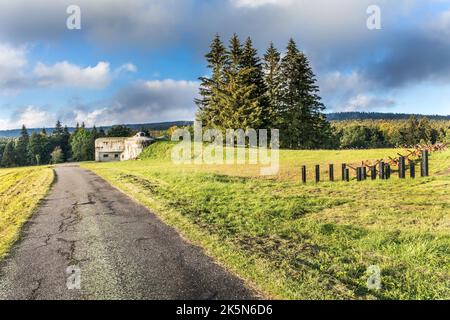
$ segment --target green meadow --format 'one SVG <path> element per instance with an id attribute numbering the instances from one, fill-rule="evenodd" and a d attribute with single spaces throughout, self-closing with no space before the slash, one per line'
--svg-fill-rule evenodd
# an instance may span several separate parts
<path id="1" fill-rule="evenodd" d="M 313 165 L 320 164 L 325 178 L 328 164 L 336 163 L 336 177 L 340 178 L 340 163 L 357 164 L 364 160 L 385 159 L 405 150 L 393 149 L 326 151 L 280 151 L 280 174 L 274 177 L 260 177 L 257 165 L 173 165 L 170 159 L 171 143 L 159 142 L 146 149 L 139 161 L 108 163 L 86 163 L 82 165 L 97 173 L 115 186 L 152 210 L 164 221 L 175 228 L 189 241 L 201 246 L 222 265 L 241 277 L 264 297 L 284 299 L 450 299 L 450 151 L 432 154 L 430 159 L 431 177 L 399 180 L 395 172 L 390 180 L 335 182 L 322 181 L 319 185 L 312 182 Z M 371 265 L 381 269 L 381 289 L 369 289 L 367 283 L 371 273 L 367 271 Z M 300 168 L 306 165 L 310 174 L 309 182 L 305 185 L 300 182 Z"/>

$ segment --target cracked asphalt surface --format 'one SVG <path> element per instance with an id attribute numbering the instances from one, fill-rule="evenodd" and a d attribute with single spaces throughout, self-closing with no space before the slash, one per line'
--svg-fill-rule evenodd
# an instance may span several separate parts
<path id="1" fill-rule="evenodd" d="M 246 287 L 242 280 L 234 276 L 218 265 L 199 248 L 187 242 L 173 229 L 162 222 L 151 212 L 111 186 L 98 176 L 75 165 L 62 165 L 55 168 L 56 182 L 41 206 L 24 228 L 21 239 L 13 248 L 9 256 L 0 263 L 0 299 L 232 299 L 252 299 L 258 296 Z M 71 266 L 79 268 L 81 289 L 68 289 L 67 282 L 70 277 L 66 269 Z"/>

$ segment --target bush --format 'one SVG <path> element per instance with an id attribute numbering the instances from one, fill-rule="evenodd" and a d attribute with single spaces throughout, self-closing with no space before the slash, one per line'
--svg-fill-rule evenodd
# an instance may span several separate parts
<path id="1" fill-rule="evenodd" d="M 54 164 L 63 163 L 64 161 L 63 153 L 61 148 L 60 147 L 56 147 L 51 154 L 51 163 Z"/>

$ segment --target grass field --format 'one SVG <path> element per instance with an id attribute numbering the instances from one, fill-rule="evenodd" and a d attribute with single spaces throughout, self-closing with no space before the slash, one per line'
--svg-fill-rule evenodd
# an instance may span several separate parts
<path id="1" fill-rule="evenodd" d="M 41 199 L 45 196 L 51 185 L 54 177 L 52 169 L 45 167 L 29 167 L 27 168 L 0 169 L 0 260 L 7 254 L 10 247 L 19 237 L 21 228 L 28 219 L 38 205 Z"/>
<path id="2" fill-rule="evenodd" d="M 378 159 L 394 156 L 402 150 L 388 149 L 348 151 L 281 151 L 281 168 L 279 176 L 272 178 L 260 178 L 257 166 L 173 165 L 170 160 L 170 144 L 160 142 L 147 149 L 143 155 L 146 160 L 115 163 L 88 163 L 84 165 L 154 211 L 165 221 L 180 231 L 187 239 L 201 246 L 220 263 L 246 280 L 266 297 L 288 299 L 450 299 L 450 151 L 433 154 L 430 161 L 432 177 L 400 180 L 394 175 L 390 181 L 340 182 L 302 185 L 299 180 L 300 166 L 304 164 L 311 170 L 316 163 L 327 169 L 329 163 L 357 163 L 363 160 Z M 380 266 L 382 290 L 368 290 L 367 280 L 370 275 L 367 270 L 370 265 Z"/>

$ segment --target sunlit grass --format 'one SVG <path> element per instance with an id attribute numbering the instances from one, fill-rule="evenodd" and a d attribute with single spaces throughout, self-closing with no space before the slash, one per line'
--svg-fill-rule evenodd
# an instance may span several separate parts
<path id="1" fill-rule="evenodd" d="M 46 167 L 29 167 L 27 168 L 0 169 L 0 259 L 5 256 L 12 245 L 19 237 L 21 228 L 36 208 L 41 200 L 47 193 L 53 180 L 53 170 Z"/>
<path id="2" fill-rule="evenodd" d="M 280 151 L 281 169 L 278 177 L 260 178 L 258 166 L 242 165 L 186 165 L 174 166 L 170 160 L 170 145 L 159 144 L 148 149 L 145 155 L 149 160 L 115 163 L 85 164 L 90 168 L 133 197 L 158 213 L 161 218 L 175 227 L 189 239 L 201 245 L 221 263 L 243 277 L 269 297 L 296 299 L 449 299 L 450 295 L 450 152 L 436 153 L 431 156 L 432 177 L 400 180 L 394 175 L 390 181 L 330 182 L 300 184 L 300 165 L 307 165 L 311 174 L 314 164 L 321 164 L 325 174 L 329 163 L 334 163 L 336 168 L 335 177 L 340 178 L 340 163 L 357 164 L 364 160 L 386 159 L 404 151 L 395 149 L 335 151 Z M 371 265 L 378 265 L 382 271 L 382 290 L 368 291 L 366 270 Z"/>

